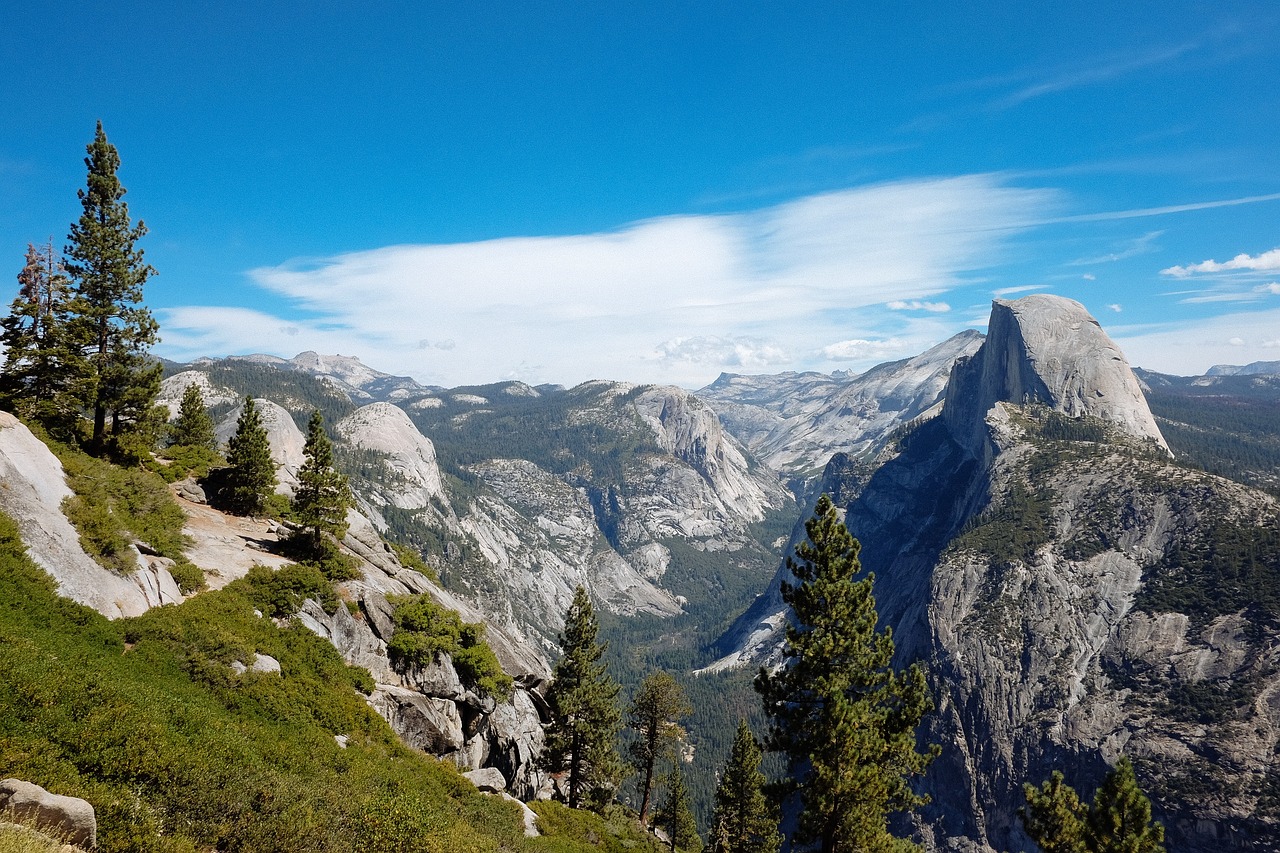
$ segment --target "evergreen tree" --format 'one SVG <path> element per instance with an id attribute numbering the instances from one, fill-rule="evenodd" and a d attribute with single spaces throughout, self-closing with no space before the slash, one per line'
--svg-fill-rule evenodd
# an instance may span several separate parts
<path id="1" fill-rule="evenodd" d="M 1023 786 L 1027 804 L 1019 813 L 1027 833 L 1045 853 L 1164 853 L 1164 828 L 1159 822 L 1153 823 L 1150 801 L 1138 786 L 1131 762 L 1123 755 L 1096 792 L 1091 806 L 1086 808 L 1071 787 L 1065 784 L 1062 773 L 1057 771 L 1038 789 L 1029 783 Z"/>
<path id="2" fill-rule="evenodd" d="M 745 720 L 740 719 L 730 755 L 722 773 L 715 795 L 715 809 L 712 821 L 713 833 L 712 841 L 713 853 L 777 853 L 781 840 L 777 828 L 778 820 L 764 793 L 765 777 L 760 770 L 762 755 L 760 747 Z"/>
<path id="3" fill-rule="evenodd" d="M 578 586 L 566 617 L 564 630 L 560 637 L 562 656 L 555 666 L 547 697 L 552 719 L 547 731 L 544 767 L 554 773 L 568 772 L 566 803 L 574 809 L 588 802 L 600 808 L 611 799 L 621 776 L 622 767 L 616 748 L 621 719 L 617 699 L 620 687 L 610 676 L 601 660 L 606 646 L 597 641 L 599 626 L 585 588 Z"/>
<path id="4" fill-rule="evenodd" d="M 314 557 L 326 552 L 326 536 L 338 541 L 345 535 L 347 528 L 346 513 L 352 501 L 347 478 L 334 470 L 332 446 L 324 426 L 323 418 L 318 410 L 313 410 L 304 447 L 305 460 L 298 474 L 299 484 L 293 500 L 294 515 L 303 528 L 301 533 L 306 547 Z"/>
<path id="5" fill-rule="evenodd" d="M 629 748 L 632 764 L 642 776 L 640 819 L 644 824 L 647 820 L 654 777 L 654 769 L 658 760 L 667 754 L 684 733 L 679 721 L 693 711 L 683 690 L 671 675 L 665 672 L 658 672 L 645 677 L 637 691 L 628 714 L 628 722 L 638 735 Z"/>
<path id="6" fill-rule="evenodd" d="M 1138 786 L 1133 766 L 1127 757 L 1122 756 L 1096 793 L 1089 813 L 1087 833 L 1092 842 L 1092 849 L 1098 853 L 1164 853 L 1164 827 L 1159 823 L 1152 823 L 1151 802 Z"/>
<path id="7" fill-rule="evenodd" d="M 696 821 L 690 809 L 688 792 L 683 773 L 678 767 L 673 767 L 665 777 L 665 796 L 655 815 L 655 824 L 668 834 L 671 851 L 681 850 L 691 853 L 699 853 L 704 845 L 698 833 Z"/>
<path id="8" fill-rule="evenodd" d="M 67 310 L 71 295 L 70 283 L 61 260 L 50 243 L 39 248 L 29 244 L 24 267 L 17 277 L 20 287 L 8 314 L 0 323 L 0 343 L 5 347 L 5 361 L 0 373 L 0 405 L 40 422 L 60 437 L 70 438 L 79 415 L 78 404 L 70 392 L 84 375 L 85 364 L 68 339 Z"/>
<path id="9" fill-rule="evenodd" d="M 1019 813 L 1026 832 L 1040 847 L 1044 853 L 1089 853 L 1085 842 L 1087 810 L 1072 787 L 1065 784 L 1063 774 L 1059 771 L 1054 771 L 1050 779 L 1045 781 L 1039 789 L 1028 783 L 1023 786 L 1027 804 Z"/>
<path id="10" fill-rule="evenodd" d="M 895 648 L 889 630 L 878 631 L 871 575 L 860 580 L 859 545 L 841 521 L 831 499 L 822 495 L 806 527 L 809 540 L 797 546 L 795 558 L 786 562 L 799 584 L 782 584 L 782 598 L 793 609 L 793 623 L 787 626 L 783 666 L 773 673 L 762 670 L 755 681 L 771 723 L 768 747 L 787 754 L 791 789 L 799 793 L 802 808 L 795 842 L 817 842 L 822 853 L 916 849 L 915 845 L 894 838 L 887 829 L 888 815 L 924 804 L 928 799 L 913 793 L 908 780 L 922 773 L 939 750 L 935 745 L 923 753 L 916 750 L 916 728 L 932 706 L 923 672 L 917 664 L 899 673 L 890 666 Z"/>
<path id="11" fill-rule="evenodd" d="M 178 415 L 169 432 L 170 445 L 205 449 L 216 452 L 217 444 L 213 420 L 205 404 L 199 385 L 193 382 L 186 386 L 180 403 Z"/>
<path id="12" fill-rule="evenodd" d="M 225 473 L 225 484 L 222 490 L 222 499 L 231 511 L 244 515 L 261 514 L 266 499 L 276 484 L 275 467 L 266 430 L 252 398 L 246 397 L 237 422 L 236 431 L 228 443 L 227 461 L 229 466 Z"/>
<path id="13" fill-rule="evenodd" d="M 66 248 L 67 270 L 76 286 L 76 294 L 69 306 L 71 335 L 88 359 L 91 374 L 80 390 L 82 401 L 93 414 L 92 446 L 100 449 L 105 445 L 109 415 L 112 435 L 119 435 L 123 425 L 134 423 L 148 414 L 159 389 L 161 366 L 149 357 L 149 348 L 156 343 L 158 325 L 142 303 L 142 286 L 154 272 L 134 243 L 147 233 L 143 222 L 132 225 L 124 198 L 126 191 L 116 175 L 121 159 L 98 122 L 94 141 L 87 146 L 87 187 L 78 192 L 84 212 L 71 227 Z"/>

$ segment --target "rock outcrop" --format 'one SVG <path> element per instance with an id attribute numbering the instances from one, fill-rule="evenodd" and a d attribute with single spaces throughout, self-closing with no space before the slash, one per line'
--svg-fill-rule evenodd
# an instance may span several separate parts
<path id="1" fill-rule="evenodd" d="M 355 448 L 376 452 L 384 456 L 388 476 L 386 482 L 374 483 L 367 497 L 379 505 L 390 505 L 403 509 L 420 509 L 428 507 L 434 499 L 447 508 L 449 501 L 444 488 L 433 444 L 420 432 L 403 410 L 389 403 L 377 402 L 362 407 L 337 423 L 333 429 L 339 438 Z"/>
<path id="2" fill-rule="evenodd" d="M 30 823 L 38 830 L 82 849 L 91 850 L 97 846 L 97 827 L 95 809 L 85 799 L 54 794 L 37 785 L 10 777 L 0 781 L 0 815 L 24 824 Z"/>
<path id="3" fill-rule="evenodd" d="M 991 450 L 985 416 L 999 402 L 1014 404 L 1041 403 L 1072 418 L 1090 417 L 1113 423 L 1129 435 L 1150 441 L 1167 452 L 1168 448 L 1148 408 L 1140 386 L 1122 353 L 1081 304 L 1061 297 L 1039 294 L 1012 301 L 994 300 L 986 341 L 973 357 L 960 359 L 951 373 L 942 416 L 959 443 L 977 457 L 989 463 Z"/>
<path id="4" fill-rule="evenodd" d="M 270 400 L 256 398 L 254 402 L 270 445 L 272 458 L 275 464 L 278 483 L 276 492 L 291 496 L 297 484 L 297 473 L 305 460 L 304 448 L 305 438 L 287 409 Z M 215 427 L 215 434 L 220 445 L 225 446 L 236 431 L 238 420 L 243 410 L 243 402 L 221 419 Z"/>
<path id="5" fill-rule="evenodd" d="M 78 533 L 60 510 L 63 501 L 72 496 L 60 462 L 49 449 L 9 412 L 0 413 L 0 510 L 15 520 L 31 558 L 57 582 L 61 594 L 112 618 L 139 615 L 155 605 L 180 602 L 183 597 L 163 559 L 138 556 L 138 570 L 122 577 L 102 567 L 82 549 Z"/>

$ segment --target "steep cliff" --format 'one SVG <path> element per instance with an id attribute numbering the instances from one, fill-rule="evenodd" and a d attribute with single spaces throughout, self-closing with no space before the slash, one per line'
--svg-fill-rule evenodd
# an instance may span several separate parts
<path id="1" fill-rule="evenodd" d="M 1274 755 L 1280 731 L 1280 531 L 1276 499 L 1233 482 L 1179 466 L 1171 459 L 1123 358 L 1080 305 L 1041 295 L 1008 303 L 997 301 L 984 348 L 956 367 L 941 416 L 921 425 L 894 445 L 862 492 L 847 505 L 846 523 L 862 543 L 862 565 L 874 574 L 881 623 L 892 628 L 900 661 L 924 661 L 939 704 L 928 737 L 944 748 L 924 784 L 933 799 L 916 828 L 937 849 L 1031 849 L 1016 819 L 1023 781 L 1039 782 L 1058 768 L 1087 795 L 1122 752 L 1131 757 L 1176 850 L 1267 850 L 1280 828 Z M 770 659 L 785 612 L 775 606 L 758 608 L 738 625 L 737 647 L 723 665 Z M 837 491 L 843 472 L 839 459 L 825 472 L 828 486 Z"/>

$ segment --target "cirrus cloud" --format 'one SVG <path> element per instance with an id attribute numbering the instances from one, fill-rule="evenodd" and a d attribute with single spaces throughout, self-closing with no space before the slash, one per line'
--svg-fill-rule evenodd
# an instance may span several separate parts
<path id="1" fill-rule="evenodd" d="M 1227 261 L 1221 263 L 1211 259 L 1196 264 L 1184 265 L 1177 265 L 1161 270 L 1161 274 L 1179 278 L 1185 278 L 1198 274 L 1208 274 L 1238 271 L 1263 271 L 1267 272 L 1280 271 L 1280 247 L 1254 256 L 1242 253 Z"/>

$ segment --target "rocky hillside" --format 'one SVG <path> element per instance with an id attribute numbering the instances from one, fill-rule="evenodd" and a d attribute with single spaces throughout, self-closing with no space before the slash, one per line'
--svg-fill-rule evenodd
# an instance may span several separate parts
<path id="1" fill-rule="evenodd" d="M 917 356 L 880 365 L 860 374 L 789 373 L 761 376 L 722 374 L 715 382 L 696 393 L 716 406 L 726 429 L 766 464 L 790 478 L 798 491 L 804 491 L 804 484 L 818 476 L 835 453 L 841 452 L 867 463 L 865 470 L 869 476 L 871 460 L 893 432 L 907 422 L 925 415 L 940 403 L 955 360 L 975 352 L 984 338 L 979 332 L 967 330 Z"/>
<path id="2" fill-rule="evenodd" d="M 368 669 L 375 683 L 368 701 L 408 744 L 453 762 L 461 771 L 486 771 L 486 785 L 529 799 L 547 783 L 535 762 L 542 749 L 543 704 L 538 689 L 549 672 L 539 651 L 491 626 L 485 633 L 504 669 L 517 678 L 509 699 L 498 701 L 466 685 L 445 653 L 426 666 L 393 665 L 386 647 L 394 632 L 392 596 L 422 595 L 473 623 L 485 617 L 422 574 L 402 564 L 365 518 L 353 512 L 343 550 L 357 561 L 357 578 L 336 587 L 346 605 L 327 610 L 317 599 L 306 600 L 296 620 L 332 643 L 347 662 Z M 31 559 L 55 579 L 61 594 L 112 618 L 138 615 L 157 605 L 181 603 L 185 598 L 169 571 L 174 561 L 153 555 L 144 542 L 132 547 L 138 568 L 122 576 L 102 567 L 84 551 L 77 532 L 59 508 L 70 495 L 60 460 L 22 424 L 7 413 L 0 413 L 0 510 L 16 522 Z M 203 572 L 210 587 L 218 589 L 261 565 L 277 570 L 289 561 L 273 552 L 284 530 L 273 522 L 227 516 L 207 506 L 198 487 L 188 482 L 177 487 L 178 499 L 186 515 L 187 557 Z M 297 428 L 288 415 L 270 420 L 273 451 L 291 446 L 287 438 Z M 240 671 L 277 672 L 280 665 L 260 654 L 240 662 Z"/>
<path id="3" fill-rule="evenodd" d="M 418 549 L 451 589 L 486 615 L 486 623 L 529 640 L 548 657 L 575 586 L 583 584 L 607 613 L 669 617 L 708 607 L 710 625 L 725 620 L 766 582 L 778 559 L 777 537 L 765 522 L 792 524 L 795 502 L 771 470 L 754 462 L 705 403 L 682 389 L 595 381 L 570 390 L 510 383 L 452 390 L 434 389 L 369 370 L 353 359 L 305 353 L 289 361 L 259 357 L 189 365 L 166 378 L 161 399 L 173 403 L 191 381 L 217 401 L 252 392 L 259 397 L 285 491 L 300 460 L 301 436 L 296 425 L 313 406 L 328 406 L 339 460 L 351 476 L 362 512 L 384 535 Z M 272 395 L 273 376 L 319 383 L 319 390 L 292 386 Z M 238 408 L 224 408 L 218 435 L 233 431 Z M 343 393 L 345 407 L 324 396 Z"/>
<path id="4" fill-rule="evenodd" d="M 863 566 L 874 572 L 882 622 L 892 628 L 901 661 L 921 659 L 931 673 L 939 705 L 930 737 L 944 747 L 925 784 L 934 799 L 918 829 L 940 849 L 1030 849 L 1016 821 L 1021 785 L 1062 769 L 1072 784 L 1089 792 L 1121 753 L 1130 756 L 1168 829 L 1171 850 L 1268 850 L 1280 827 L 1280 772 L 1272 765 L 1280 735 L 1280 533 L 1275 499 L 1239 484 L 1179 465 L 1170 456 L 1123 357 L 1079 305 L 1050 296 L 995 303 L 988 341 L 954 372 L 943 412 L 899 440 L 859 496 L 847 504 L 847 523 L 862 543 Z M 772 593 L 735 626 L 725 666 L 769 659 L 786 612 Z M 835 492 L 847 473 L 838 458 L 825 474 Z"/>

